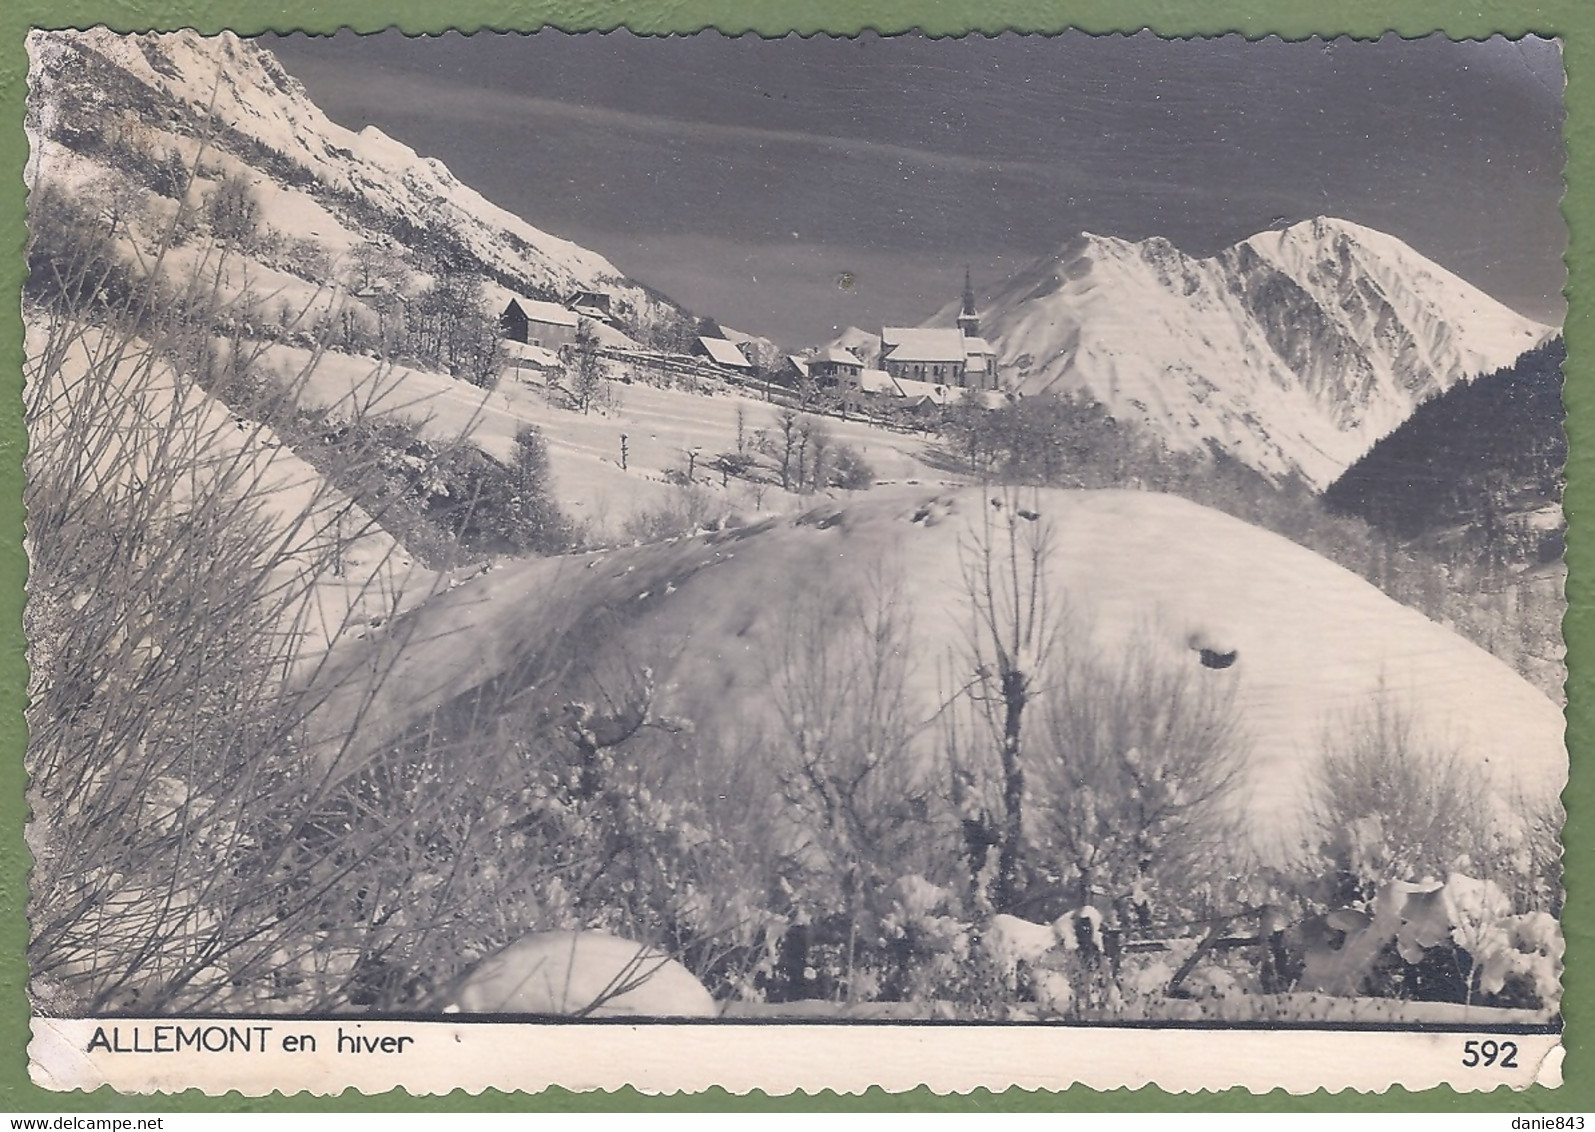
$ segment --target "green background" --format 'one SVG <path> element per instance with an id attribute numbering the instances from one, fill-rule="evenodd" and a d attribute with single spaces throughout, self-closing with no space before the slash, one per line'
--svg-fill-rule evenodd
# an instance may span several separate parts
<path id="1" fill-rule="evenodd" d="M 1595 4 L 1587 0 L 1244 0 L 953 0 L 892 3 L 887 0 L 485 0 L 340 0 L 169 2 L 158 0 L 7 0 L 0 4 L 0 627 L 0 923 L 0 1111 L 45 1114 L 73 1111 L 325 1111 L 678 1110 L 1229 1111 L 1593 1112 L 1595 1105 L 1589 1026 L 1595 1011 L 1595 921 L 1590 902 L 1595 886 L 1583 874 L 1595 836 L 1595 789 L 1585 761 L 1595 756 L 1590 675 L 1595 671 L 1595 613 L 1590 602 L 1595 540 L 1588 516 L 1595 501 L 1595 184 Z M 1569 740 L 1574 770 L 1567 797 L 1567 1056 L 1563 1089 L 1459 1095 L 1452 1092 L 1310 1095 L 1227 1093 L 1181 1096 L 1146 1090 L 985 1093 L 941 1098 L 930 1093 L 736 1097 L 720 1092 L 666 1098 L 561 1092 L 413 1098 L 401 1092 L 367 1097 L 351 1091 L 339 1097 L 121 1097 L 111 1092 L 59 1094 L 37 1089 L 28 1081 L 24 907 L 29 860 L 23 839 L 25 665 L 21 621 L 26 562 L 23 550 L 20 293 L 25 239 L 23 169 L 28 151 L 23 129 L 29 27 L 85 27 L 103 23 L 119 31 L 229 28 L 245 36 L 268 30 L 375 31 L 395 25 L 410 34 L 558 26 L 567 30 L 627 28 L 639 33 L 691 32 L 710 27 L 731 34 L 898 32 L 918 28 L 937 36 L 979 30 L 1130 32 L 1147 26 L 1164 35 L 1378 36 L 1390 31 L 1410 37 L 1442 30 L 1458 39 L 1536 33 L 1562 37 L 1568 77 L 1566 216 L 1570 233 L 1567 387 L 1571 449 L 1566 504 L 1569 520 Z"/>

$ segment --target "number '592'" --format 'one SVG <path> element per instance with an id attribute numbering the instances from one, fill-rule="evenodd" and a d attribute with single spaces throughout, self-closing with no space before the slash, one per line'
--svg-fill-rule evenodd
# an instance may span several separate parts
<path id="1" fill-rule="evenodd" d="M 1478 1067 L 1518 1068 L 1517 1056 L 1518 1048 L 1516 1042 L 1487 1040 L 1469 1040 L 1464 1043 L 1462 1065 L 1469 1068 Z"/>

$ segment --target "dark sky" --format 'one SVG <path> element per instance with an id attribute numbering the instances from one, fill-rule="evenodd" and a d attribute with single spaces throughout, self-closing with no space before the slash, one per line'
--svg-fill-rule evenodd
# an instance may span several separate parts
<path id="1" fill-rule="evenodd" d="M 1083 230 L 1135 239 L 1161 234 L 1192 254 L 1208 254 L 1259 230 L 1325 213 L 1388 231 L 1527 315 L 1558 323 L 1562 317 L 1562 65 L 1556 44 L 1542 40 L 1454 43 L 1441 37 L 1412 41 L 1161 40 L 1153 36 L 800 39 L 579 35 L 547 31 L 533 35 L 268 37 L 264 40 L 334 120 L 355 130 L 373 122 L 533 224 L 584 244 L 698 312 L 794 346 L 820 341 L 842 326 L 920 321 L 958 293 L 967 262 L 981 290 Z"/>

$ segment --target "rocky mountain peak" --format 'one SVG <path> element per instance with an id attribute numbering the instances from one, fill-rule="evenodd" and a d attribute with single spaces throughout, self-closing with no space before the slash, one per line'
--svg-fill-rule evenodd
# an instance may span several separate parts
<path id="1" fill-rule="evenodd" d="M 1191 257 L 1162 236 L 1136 241 L 1082 232 L 1004 283 L 983 310 L 987 336 L 999 350 L 999 362 L 1021 393 L 1084 389 L 1117 415 L 1148 423 L 1175 449 L 1203 451 L 1218 447 L 1274 478 L 1297 475 L 1321 489 L 1425 400 L 1464 379 L 1500 368 L 1552 336 L 1554 329 L 1524 318 L 1387 233 L 1341 218 L 1321 216 L 1255 235 L 1208 258 Z M 945 309 L 931 321 L 940 326 L 950 317 Z"/>

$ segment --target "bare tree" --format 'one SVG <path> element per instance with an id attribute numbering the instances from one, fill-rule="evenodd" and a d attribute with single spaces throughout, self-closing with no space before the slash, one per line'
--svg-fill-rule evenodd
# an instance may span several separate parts
<path id="1" fill-rule="evenodd" d="M 481 386 L 490 386 L 496 378 L 504 359 L 497 321 L 489 317 L 479 279 L 458 270 L 440 270 L 433 283 L 413 299 L 405 309 L 403 351 L 423 365 L 432 366 Z"/>
<path id="2" fill-rule="evenodd" d="M 397 290 L 407 274 L 400 259 L 383 245 L 375 241 L 366 241 L 349 250 L 347 262 L 348 282 L 354 290 L 361 291 L 379 288 Z"/>
<path id="3" fill-rule="evenodd" d="M 605 382 L 603 364 L 597 353 L 597 340 L 589 321 L 584 320 L 578 331 L 574 352 L 574 367 L 567 395 L 572 407 L 585 414 L 600 400 Z"/>
<path id="4" fill-rule="evenodd" d="M 971 614 L 966 647 L 968 682 L 962 693 L 971 700 L 987 741 L 995 750 L 1000 782 L 1000 803 L 991 838 L 998 853 L 991 900 L 997 911 L 1010 908 L 1019 896 L 1026 790 L 1026 714 L 1034 690 L 1054 650 L 1059 611 L 1046 574 L 1054 547 L 1052 527 L 1033 506 L 1024 507 L 1017 490 L 1006 490 L 989 500 L 962 551 L 963 591 Z"/>
<path id="5" fill-rule="evenodd" d="M 782 489 L 789 491 L 793 490 L 793 461 L 798 441 L 798 425 L 801 415 L 795 409 L 783 408 L 777 415 L 776 425 L 779 431 L 779 440 L 772 441 L 773 453 L 777 459 Z"/>
<path id="6" fill-rule="evenodd" d="M 799 473 L 800 488 L 811 492 L 825 489 L 829 484 L 832 448 L 830 432 L 823 422 L 807 415 L 800 420 Z"/>
<path id="7" fill-rule="evenodd" d="M 213 234 L 218 240 L 244 248 L 249 247 L 259 232 L 261 213 L 259 201 L 246 175 L 237 172 L 226 177 L 211 194 L 206 203 L 206 216 Z"/>

